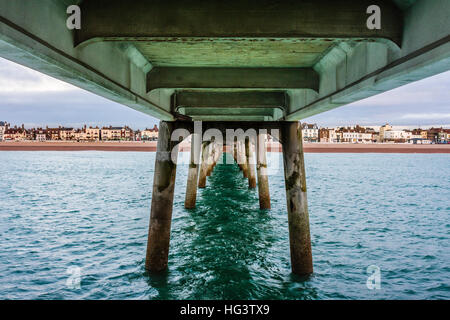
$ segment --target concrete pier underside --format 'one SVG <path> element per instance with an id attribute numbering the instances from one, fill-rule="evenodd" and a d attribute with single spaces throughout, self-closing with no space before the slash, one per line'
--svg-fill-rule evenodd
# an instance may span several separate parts
<path id="1" fill-rule="evenodd" d="M 256 156 L 258 164 L 258 178 L 260 205 L 261 209 L 270 209 L 270 198 L 266 168 L 265 139 L 266 133 L 273 134 L 281 143 L 283 148 L 290 241 L 292 268 L 294 273 L 302 275 L 312 273 L 312 259 L 306 191 L 306 181 L 301 130 L 300 122 L 283 122 L 203 122 L 201 135 L 212 128 L 225 137 L 229 129 L 240 136 L 225 142 L 231 150 L 235 150 L 235 158 L 238 164 L 245 164 L 243 171 L 247 173 L 249 188 L 256 188 L 256 163 L 253 145 L 257 145 Z M 159 137 L 154 177 L 154 182 L 146 264 L 147 269 L 151 271 L 161 271 L 167 267 L 168 261 L 170 230 L 174 192 L 174 180 L 176 173 L 176 162 L 178 151 L 176 145 L 179 141 L 173 142 L 171 136 L 176 129 L 184 129 L 187 136 L 201 133 L 195 132 L 193 123 L 182 121 L 168 122 L 162 121 L 159 127 L 163 130 Z M 199 187 L 206 187 L 208 173 L 212 172 L 224 147 L 212 140 L 203 142 L 202 160 L 199 181 Z M 198 163 L 193 163 L 196 156 L 195 145 L 200 142 L 193 136 L 191 142 L 191 160 L 188 177 L 185 207 L 189 209 L 195 208 Z M 169 146 L 173 148 L 172 152 L 168 151 Z M 253 132 L 264 132 L 261 134 L 253 134 Z M 238 133 L 241 128 L 244 134 Z"/>
<path id="2" fill-rule="evenodd" d="M 279 130 L 283 146 L 293 273 L 303 274 L 312 272 L 312 264 L 302 146 L 298 131 L 297 121 L 445 71 L 450 70 L 450 0 L 350 0 L 258 1 L 258 5 L 249 0 L 205 1 L 158 0 L 151 1 L 89 0 L 0 0 L 0 56 L 44 73 L 163 120 L 160 128 L 146 266 L 150 270 L 159 271 L 167 268 L 174 179 L 177 166 L 166 157 L 174 145 L 170 138 L 174 128 L 183 128 L 193 133 L 193 121 L 204 121 L 202 129 L 215 128 L 222 132 L 228 128 L 256 129 Z M 270 199 L 265 164 L 264 144 L 258 137 L 253 143 L 227 142 L 251 188 L 258 186 L 261 208 L 270 208 Z M 208 139 L 196 145 L 191 157 L 185 203 L 186 209 L 195 207 L 197 187 L 203 188 L 222 150 L 217 149 L 218 142 Z M 68 5 L 79 5 L 81 9 L 81 30 L 69 30 L 66 26 Z M 367 29 L 367 7 L 377 5 L 381 11 L 381 29 Z M 203 162 L 195 164 L 195 158 L 201 158 Z"/>

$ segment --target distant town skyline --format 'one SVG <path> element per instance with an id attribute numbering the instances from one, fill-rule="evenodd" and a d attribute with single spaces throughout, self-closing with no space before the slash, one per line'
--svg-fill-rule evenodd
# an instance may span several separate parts
<path id="1" fill-rule="evenodd" d="M 316 124 L 309 124 L 305 122 L 302 125 L 302 134 L 305 142 L 347 143 L 380 143 L 387 142 L 391 143 L 450 144 L 450 129 L 446 128 L 438 128 L 424 129 L 420 128 L 399 130 L 387 124 L 382 126 L 378 129 L 358 125 L 343 127 L 320 127 Z M 71 128 L 63 126 L 54 127 L 34 128 L 28 129 L 23 126 L 12 125 L 0 120 L 0 142 L 11 142 L 36 141 L 40 142 L 51 141 L 89 142 L 102 141 L 142 141 L 155 140 L 158 138 L 159 130 L 156 124 L 152 129 L 138 130 L 134 130 L 128 126 L 120 127 L 107 126 L 101 127 L 88 127 L 85 125 L 81 128 Z"/>
<path id="2" fill-rule="evenodd" d="M 126 123 L 122 124 L 113 124 L 91 125 L 86 123 L 75 126 L 63 124 L 45 124 L 36 126 L 32 126 L 28 125 L 23 122 L 16 123 L 12 123 L 6 119 L 0 119 L 0 124 L 6 123 L 10 125 L 11 129 L 15 127 L 19 128 L 23 125 L 25 129 L 34 129 L 57 128 L 64 128 L 81 129 L 86 127 L 89 128 L 98 128 L 123 127 L 127 127 L 133 130 L 138 130 L 140 131 L 148 129 L 153 129 L 158 126 L 158 122 L 157 122 L 151 126 L 146 126 L 142 128 L 138 127 L 134 127 Z M 316 125 L 320 128 L 349 128 L 360 127 L 371 128 L 377 130 L 381 127 L 385 125 L 391 125 L 395 129 L 401 130 L 424 129 L 439 128 L 450 129 L 450 124 L 446 125 L 427 125 L 423 126 L 407 125 L 392 125 L 388 122 L 380 124 L 372 125 L 362 125 L 358 123 L 351 123 L 343 125 L 329 126 L 323 125 L 320 123 L 303 121 L 302 119 L 301 124 L 312 124 Z"/>
<path id="3" fill-rule="evenodd" d="M 85 125 L 90 126 L 122 126 L 127 125 L 135 129 L 143 129 L 152 127 L 160 121 L 157 119 L 88 92 L 30 69 L 0 58 L 0 120 L 19 125 L 24 124 L 26 128 L 52 126 L 63 126 L 79 128 Z M 315 123 L 323 127 L 349 126 L 358 124 L 364 126 L 379 126 L 388 123 L 394 126 L 409 128 L 450 127 L 450 71 L 427 79 L 422 80 L 388 92 L 302 120 L 302 122 Z"/>

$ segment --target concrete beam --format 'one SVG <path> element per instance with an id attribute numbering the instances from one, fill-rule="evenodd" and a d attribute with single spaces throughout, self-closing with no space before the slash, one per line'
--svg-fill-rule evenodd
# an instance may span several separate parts
<path id="1" fill-rule="evenodd" d="M 401 10 L 390 0 L 320 0 L 282 1 L 262 0 L 257 2 L 248 0 L 212 1 L 191 1 L 188 5 L 182 0 L 162 0 L 156 1 L 136 0 L 131 3 L 119 0 L 91 0 L 82 2 L 81 7 L 83 17 L 82 28 L 76 32 L 75 41 L 77 45 L 84 42 L 99 40 L 118 40 L 129 41 L 153 38 L 176 37 L 216 38 L 220 37 L 235 38 L 283 38 L 342 38 L 389 39 L 400 46 L 403 32 L 403 18 Z M 379 5 L 382 13 L 382 28 L 378 30 L 369 30 L 366 25 L 369 16 L 366 12 L 369 5 Z"/>
<path id="2" fill-rule="evenodd" d="M 190 89 L 194 88 L 229 89 L 310 89 L 318 91 L 319 87 L 319 77 L 317 72 L 311 68 L 217 68 L 205 67 L 201 68 L 191 67 L 155 67 L 147 74 L 147 91 L 149 92 L 155 89 L 166 88 L 171 88 Z"/>
<path id="3" fill-rule="evenodd" d="M 224 107 L 228 108 L 233 107 L 240 108 L 244 107 L 246 108 L 255 107 L 259 108 L 263 107 L 272 108 L 283 108 L 287 106 L 287 95 L 282 91 L 252 91 L 230 92 L 181 91 L 174 94 L 174 105 L 176 112 L 178 107 L 188 107 L 217 108 Z"/>
<path id="4" fill-rule="evenodd" d="M 214 115 L 207 115 L 191 116 L 192 120 L 195 121 L 212 122 L 210 121 L 232 122 L 237 118 L 241 119 L 242 122 L 247 122 L 251 123 L 256 122 L 264 122 L 273 121 L 273 117 L 269 116 L 253 115 L 233 115 L 218 114 Z"/>
<path id="5" fill-rule="evenodd" d="M 304 99 L 290 98 L 292 102 L 291 107 L 293 110 L 287 114 L 285 119 L 288 121 L 297 121 L 303 119 L 367 98 L 434 75 L 445 72 L 450 70 L 450 36 L 448 35 L 430 44 L 421 48 L 391 62 L 369 73 L 365 73 L 360 78 L 342 86 L 341 88 L 335 87 L 331 93 L 318 95 L 306 103 L 296 103 Z M 333 82 L 337 77 L 337 72 L 331 72 L 331 76 L 323 74 L 321 78 L 324 83 L 329 76 Z M 344 63 L 345 70 L 349 69 Z"/>
<path id="6" fill-rule="evenodd" d="M 260 108 L 255 107 L 249 108 L 213 108 L 211 107 L 207 108 L 187 107 L 185 108 L 180 108 L 179 110 L 182 114 L 190 117 L 211 116 L 233 116 L 237 117 L 242 116 L 264 116 L 273 117 L 273 109 L 269 108 L 260 107 Z"/>
<path id="7" fill-rule="evenodd" d="M 298 92 L 294 93 L 288 92 L 290 96 L 290 109 L 285 119 L 289 121 L 301 120 L 326 111 L 367 98 L 434 75 L 450 70 L 450 7 L 450 1 L 446 0 L 425 1 L 421 0 L 416 2 L 405 11 L 403 42 L 401 50 L 394 50 L 380 43 L 355 43 L 351 46 L 343 43 L 333 48 L 313 67 L 320 75 L 321 82 L 319 94 Z"/>
<path id="8" fill-rule="evenodd" d="M 286 94 L 282 91 L 250 91 L 228 92 L 188 91 L 181 91 L 173 94 L 172 100 L 172 109 L 177 113 L 191 117 L 193 119 L 201 119 L 199 120 L 211 119 L 218 120 L 212 116 L 229 118 L 233 116 L 238 117 L 242 120 L 254 120 L 256 118 L 263 120 L 271 119 L 275 120 L 275 114 L 282 116 L 286 113 L 288 102 L 286 98 Z"/>
<path id="9" fill-rule="evenodd" d="M 0 0 L 0 57 L 4 58 L 38 71 L 119 103 L 130 107 L 136 110 L 164 120 L 175 120 L 170 111 L 170 100 L 161 95 L 155 96 L 146 93 L 146 75 L 150 67 L 149 63 L 131 44 L 106 42 L 99 43 L 83 48 L 74 48 L 73 31 L 66 27 L 68 0 L 66 2 L 49 0 L 35 1 L 16 1 Z"/>

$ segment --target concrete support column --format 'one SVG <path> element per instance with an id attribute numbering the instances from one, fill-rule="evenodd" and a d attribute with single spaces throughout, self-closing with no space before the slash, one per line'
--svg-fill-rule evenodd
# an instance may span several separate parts
<path id="1" fill-rule="evenodd" d="M 243 173 L 243 177 L 246 178 L 248 177 L 247 163 L 247 159 L 245 147 L 245 142 L 241 141 L 239 143 L 240 149 L 239 154 L 240 152 L 240 158 L 241 168 Z"/>
<path id="2" fill-rule="evenodd" d="M 213 171 L 217 164 L 219 157 L 222 152 L 220 149 L 220 145 L 216 142 L 214 142 L 212 155 L 211 160 L 210 170 L 209 175 L 211 175 Z"/>
<path id="3" fill-rule="evenodd" d="M 236 139 L 233 143 L 233 155 L 234 161 L 237 161 L 235 162 L 239 165 L 239 169 L 241 167 L 238 162 L 237 151 L 237 143 Z"/>
<path id="4" fill-rule="evenodd" d="M 300 275 L 306 275 L 313 272 L 313 266 L 310 235 L 309 219 L 307 201 L 307 194 L 302 135 L 301 127 L 299 122 L 284 122 L 281 127 L 281 136 L 283 152 L 286 191 L 289 227 L 290 246 L 292 273 Z"/>
<path id="5" fill-rule="evenodd" d="M 259 133 L 257 140 L 257 171 L 258 185 L 259 197 L 260 209 L 269 209 L 271 208 L 269 187 L 267 169 L 266 146 L 266 140 L 267 134 Z"/>
<path id="6" fill-rule="evenodd" d="M 210 142 L 208 141 L 204 141 L 202 145 L 202 162 L 200 168 L 200 174 L 198 183 L 198 187 L 201 188 L 205 188 L 206 186 L 206 180 L 208 165 L 208 161 L 210 146 Z"/>
<path id="7" fill-rule="evenodd" d="M 217 164 L 220 160 L 222 156 L 224 151 L 223 150 L 224 146 L 220 144 L 217 144 L 216 153 L 216 155 L 214 161 L 214 169 L 217 165 Z"/>
<path id="8" fill-rule="evenodd" d="M 236 161 L 238 165 L 240 171 L 241 170 L 242 172 L 243 168 L 242 159 L 241 145 L 238 139 L 235 143 L 236 157 Z"/>
<path id="9" fill-rule="evenodd" d="M 176 172 L 176 164 L 171 160 L 176 158 L 178 154 L 177 142 L 171 142 L 171 135 L 175 126 L 175 122 L 169 122 L 161 121 L 160 124 L 155 167 L 151 209 L 146 258 L 146 270 L 157 272 L 166 270 L 168 262 L 169 245 L 173 203 Z"/>
<path id="10" fill-rule="evenodd" d="M 247 169 L 247 175 L 249 184 L 249 188 L 256 188 L 256 182 L 255 163 L 253 143 L 249 140 L 251 139 L 246 138 L 245 143 L 245 149 Z"/>
<path id="11" fill-rule="evenodd" d="M 201 143 L 200 138 L 196 134 L 192 134 L 191 139 L 191 152 L 189 168 L 188 175 L 188 179 L 186 188 L 185 205 L 185 209 L 190 209 L 195 208 L 196 204 L 197 191 L 198 175 L 200 165 L 200 161 Z"/>
<path id="12" fill-rule="evenodd" d="M 216 155 L 216 145 L 215 141 L 212 141 L 210 145 L 208 157 L 207 166 L 207 176 L 210 176 L 214 168 L 215 163 L 214 162 Z"/>

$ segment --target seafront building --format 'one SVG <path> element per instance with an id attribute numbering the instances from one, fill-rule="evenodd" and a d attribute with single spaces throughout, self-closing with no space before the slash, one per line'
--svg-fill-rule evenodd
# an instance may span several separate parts
<path id="1" fill-rule="evenodd" d="M 75 132 L 73 128 L 66 128 L 62 127 L 64 128 L 60 128 L 60 139 L 64 141 L 69 141 L 74 140 L 75 136 Z M 38 140 L 37 137 L 36 135 L 36 140 Z M 45 132 L 44 133 L 45 135 Z"/>
<path id="2" fill-rule="evenodd" d="M 351 127 L 327 128 L 319 128 L 319 137 L 320 142 L 329 143 L 375 143 L 378 136 L 378 133 L 372 128 L 367 128 L 356 125 L 355 127 Z"/>
<path id="3" fill-rule="evenodd" d="M 156 124 L 153 129 L 147 129 L 147 128 L 140 133 L 141 135 L 141 140 L 145 141 L 148 140 L 157 140 L 158 136 L 158 132 L 159 130 Z"/>
<path id="4" fill-rule="evenodd" d="M 319 141 L 325 143 L 337 143 L 338 139 L 336 129 L 322 128 L 320 129 L 319 130 Z"/>
<path id="5" fill-rule="evenodd" d="M 379 142 L 384 142 L 385 136 L 385 132 L 388 131 L 390 131 L 394 128 L 391 125 L 387 124 L 384 125 L 380 127 L 379 136 Z"/>
<path id="6" fill-rule="evenodd" d="M 384 143 L 445 144 L 450 143 L 450 129 L 442 128 L 419 129 L 407 130 L 394 129 L 394 127 L 388 124 L 382 125 L 378 131 L 371 127 L 366 127 L 358 125 L 350 127 L 321 128 L 316 124 L 302 123 L 302 130 L 304 143 Z M 11 127 L 6 121 L 0 121 L 0 141 L 20 141 L 31 140 L 43 142 L 44 141 L 71 141 L 84 142 L 107 141 L 154 141 L 158 140 L 159 130 L 157 125 L 150 129 L 138 130 L 132 130 L 129 126 L 117 127 L 110 126 L 101 128 L 84 125 L 81 129 L 60 126 L 52 128 L 47 127 L 43 128 L 39 128 L 25 129 L 24 125 Z"/>
<path id="7" fill-rule="evenodd" d="M 115 127 L 109 126 L 111 127 L 106 127 L 102 128 L 100 133 L 102 142 L 103 141 L 118 141 L 122 140 L 126 141 L 130 141 L 134 140 L 134 137 L 133 130 L 126 126 L 124 127 Z"/>
<path id="8" fill-rule="evenodd" d="M 99 141 L 101 137 L 101 130 L 97 127 L 93 128 L 93 127 L 86 128 L 86 125 L 84 128 L 85 135 L 85 139 L 89 141 Z"/>
<path id="9" fill-rule="evenodd" d="M 3 139 L 4 141 L 9 140 L 20 141 L 27 140 L 27 132 L 23 125 L 20 127 L 15 126 L 12 128 L 8 125 L 6 125 L 3 134 Z"/>
<path id="10" fill-rule="evenodd" d="M 0 121 L 0 141 L 3 141 L 3 136 L 8 124 L 4 121 Z"/>
<path id="11" fill-rule="evenodd" d="M 302 132 L 303 140 L 306 142 L 319 142 L 319 126 L 318 128 L 317 124 L 311 124 L 303 123 L 302 126 Z"/>
<path id="12" fill-rule="evenodd" d="M 36 131 L 35 129 L 35 140 L 38 141 L 43 142 L 47 140 L 47 136 L 45 130 L 41 129 L 37 129 Z"/>
<path id="13" fill-rule="evenodd" d="M 381 125 L 379 132 L 376 132 L 375 129 L 368 127 L 364 127 L 357 125 L 353 127 L 323 128 L 319 128 L 319 142 L 324 143 L 402 143 L 425 144 L 431 144 L 436 143 L 443 144 L 450 143 L 450 129 L 438 128 L 431 128 L 426 130 L 422 129 L 405 130 L 395 130 L 391 125 L 387 124 L 382 126 Z M 306 141 L 312 142 L 309 137 L 303 139 Z M 307 127 L 306 123 L 304 126 Z"/>
<path id="14" fill-rule="evenodd" d="M 394 130 L 392 126 L 388 125 L 380 127 L 380 142 L 388 142 L 405 143 L 405 142 L 426 144 L 437 143 L 449 143 L 448 134 L 450 131 L 450 129 L 438 128 L 431 128 L 427 130 L 418 129 L 410 130 Z"/>
<path id="15" fill-rule="evenodd" d="M 15 126 L 11 128 L 7 122 L 2 121 L 0 124 L 0 141 L 31 141 L 31 140 L 43 142 L 44 141 L 73 141 L 84 142 L 107 141 L 138 141 L 140 136 L 139 131 L 133 131 L 129 126 L 119 127 L 103 127 L 105 128 L 83 126 L 83 128 L 79 129 L 63 127 L 51 128 L 47 127 L 43 128 L 37 128 L 25 129 L 24 124 L 20 127 Z M 157 140 L 158 136 L 158 129 L 152 128 L 154 129 L 150 129 L 151 134 L 149 140 Z"/>

